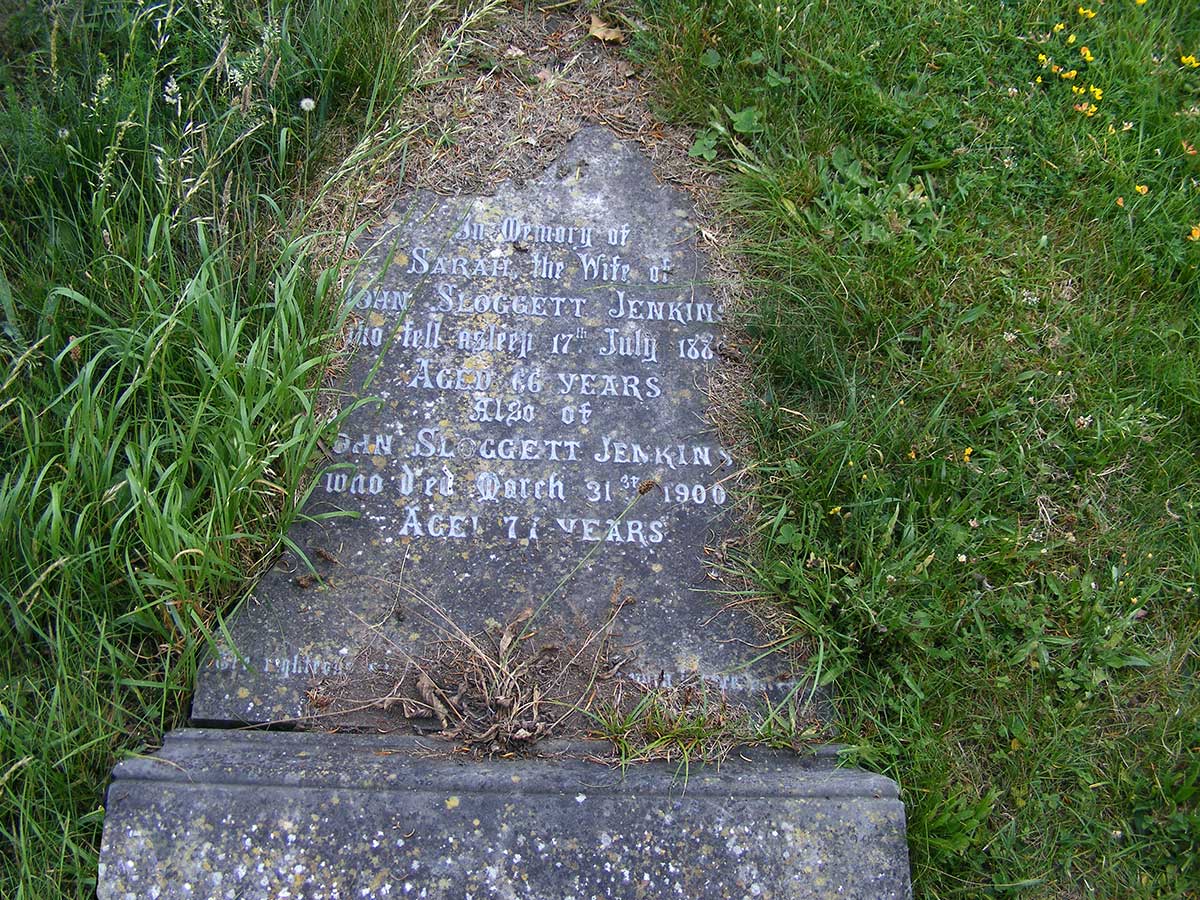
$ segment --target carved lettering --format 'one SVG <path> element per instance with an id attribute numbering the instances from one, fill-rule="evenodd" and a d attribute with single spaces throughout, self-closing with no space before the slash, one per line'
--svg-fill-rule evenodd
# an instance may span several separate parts
<path id="1" fill-rule="evenodd" d="M 720 322 L 720 315 L 716 304 L 708 302 L 695 302 L 627 299 L 625 291 L 616 290 L 607 314 L 610 318 L 649 321 L 670 321 L 686 324 L 694 322 Z"/>
<path id="2" fill-rule="evenodd" d="M 585 297 L 550 296 L 500 293 L 470 295 L 446 283 L 437 283 L 435 290 L 438 300 L 434 308 L 437 312 L 462 315 L 477 315 L 492 313 L 501 316 L 527 316 L 541 318 L 571 316 L 582 319 L 584 307 L 588 301 Z"/>

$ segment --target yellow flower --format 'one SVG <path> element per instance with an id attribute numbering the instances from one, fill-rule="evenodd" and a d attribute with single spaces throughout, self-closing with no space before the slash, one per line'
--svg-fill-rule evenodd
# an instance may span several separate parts
<path id="1" fill-rule="evenodd" d="M 1125 204 L 1123 196 L 1117 196 L 1116 203 L 1120 208 L 1124 208 Z"/>
<path id="2" fill-rule="evenodd" d="M 1052 73 L 1058 74 L 1062 69 L 1057 65 L 1052 65 L 1051 68 Z"/>
<path id="3" fill-rule="evenodd" d="M 1089 85 L 1088 90 L 1096 101 L 1100 101 L 1103 96 L 1103 90 L 1099 88 L 1094 85 Z"/>
<path id="4" fill-rule="evenodd" d="M 968 446 L 964 450 L 962 456 L 964 463 L 968 463 L 973 453 L 973 448 Z"/>
<path id="5" fill-rule="evenodd" d="M 1095 10 L 1081 6 L 1079 6 L 1077 11 L 1079 15 L 1085 19 L 1093 19 L 1096 15 Z"/>
<path id="6" fill-rule="evenodd" d="M 829 511 L 829 515 L 838 515 L 841 511 L 842 507 L 840 505 L 832 507 Z"/>
<path id="7" fill-rule="evenodd" d="M 1043 53 L 1038 53 L 1038 62 L 1044 66 L 1048 61 L 1048 57 Z"/>
<path id="8" fill-rule="evenodd" d="M 1136 5 L 1144 5 L 1148 1 L 1146 0 L 1135 0 Z"/>
<path id="9" fill-rule="evenodd" d="M 1195 68 L 1200 67 L 1200 60 L 1195 55 L 1189 54 L 1180 57 L 1181 63 L 1190 67 Z"/>
<path id="10" fill-rule="evenodd" d="M 1042 78 L 1039 74 L 1035 79 L 1035 83 L 1040 84 L 1042 83 Z"/>
<path id="11" fill-rule="evenodd" d="M 1145 196 L 1149 191 L 1149 187 L 1144 184 L 1136 184 L 1135 187 L 1135 191 L 1140 195 Z"/>
<path id="12" fill-rule="evenodd" d="M 1200 242 L 1200 224 L 1192 225 L 1188 239 L 1189 241 Z"/>
<path id="13" fill-rule="evenodd" d="M 1086 93 L 1086 89 L 1081 86 L 1074 86 L 1074 84 L 1071 88 L 1072 93 L 1077 94 L 1082 94 Z"/>
<path id="14" fill-rule="evenodd" d="M 1054 33 L 1059 33 L 1065 30 L 1065 24 L 1060 22 L 1056 24 L 1053 28 Z"/>
<path id="15" fill-rule="evenodd" d="M 1065 72 L 1062 72 L 1060 77 L 1066 80 L 1070 80 L 1075 78 L 1078 74 L 1077 70 L 1073 69 Z"/>
<path id="16" fill-rule="evenodd" d="M 1065 42 L 1069 45 L 1073 45 L 1076 40 L 1076 35 L 1073 33 L 1068 36 Z"/>
<path id="17" fill-rule="evenodd" d="M 1094 61 L 1094 56 L 1088 47 L 1085 45 L 1080 47 L 1079 51 L 1082 58 L 1089 63 Z"/>

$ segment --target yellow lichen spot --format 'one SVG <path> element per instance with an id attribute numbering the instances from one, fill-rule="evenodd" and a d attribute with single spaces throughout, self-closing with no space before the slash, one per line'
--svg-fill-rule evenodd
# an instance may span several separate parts
<path id="1" fill-rule="evenodd" d="M 250 694 L 249 690 L 245 687 L 238 688 L 237 694 L 238 698 L 244 700 L 249 698 Z"/>
<path id="2" fill-rule="evenodd" d="M 449 810 L 455 810 L 460 804 L 460 800 L 458 796 L 450 796 L 445 802 L 446 808 Z"/>
<path id="3" fill-rule="evenodd" d="M 414 631 L 409 633 L 408 638 L 409 640 L 414 642 L 420 640 L 420 634 Z"/>

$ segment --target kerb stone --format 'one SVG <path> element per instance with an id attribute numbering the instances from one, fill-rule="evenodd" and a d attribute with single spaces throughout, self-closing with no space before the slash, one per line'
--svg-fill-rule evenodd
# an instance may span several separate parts
<path id="1" fill-rule="evenodd" d="M 835 768 L 829 755 L 803 761 L 792 753 L 755 752 L 727 759 L 720 767 L 658 763 L 621 769 L 578 758 L 598 749 L 572 745 L 564 758 L 478 761 L 451 757 L 435 742 L 412 737 L 190 730 L 172 733 L 160 755 L 120 763 L 109 789 L 98 900 L 207 898 L 211 900 L 348 900 L 352 898 L 523 898 L 588 900 L 675 897 L 692 899 L 909 898 L 904 812 L 893 782 L 880 776 Z"/>

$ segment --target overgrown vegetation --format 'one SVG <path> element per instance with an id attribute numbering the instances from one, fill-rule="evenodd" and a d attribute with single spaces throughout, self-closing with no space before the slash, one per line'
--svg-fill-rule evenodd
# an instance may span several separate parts
<path id="1" fill-rule="evenodd" d="M 822 680 L 838 693 L 838 739 L 849 744 L 845 759 L 898 778 L 906 805 L 918 896 L 1183 896 L 1200 884 L 1194 847 L 1200 844 L 1200 693 L 1197 689 L 1200 549 L 1200 279 L 1200 21 L 1190 3 L 1137 0 L 1096 4 L 775 3 L 648 0 L 634 51 L 655 70 L 666 114 L 698 129 L 692 152 L 730 172 L 729 207 L 742 220 L 754 300 L 746 315 L 765 399 L 744 409 L 761 476 L 761 554 L 745 561 L 760 586 L 793 613 L 796 631 L 820 649 Z"/>
<path id="2" fill-rule="evenodd" d="M 850 761 L 897 777 L 904 791 L 919 896 L 1183 897 L 1199 883 L 1200 702 L 1197 686 L 1200 454 L 1200 20 L 1186 0 L 1114 0 L 1103 5 L 785 2 L 642 0 L 624 21 L 636 56 L 655 73 L 664 116 L 695 126 L 694 155 L 726 170 L 754 302 L 745 313 L 763 397 L 743 411 L 761 479 L 759 553 L 742 562 L 818 650 L 821 681 L 838 693 L 837 735 Z M 454 51 L 479 4 L 343 0 L 246 4 L 62 1 L 0 14 L 0 534 L 0 641 L 0 896 L 24 898 L 92 895 L 105 780 L 119 755 L 142 750 L 180 719 L 204 634 L 282 538 L 321 426 L 313 400 L 337 327 L 335 260 L 314 251 L 322 188 L 402 149 L 409 136 L 387 124 L 430 53 Z M 634 757 L 701 758 L 744 723 L 707 698 L 648 695 L 631 710 L 608 709 L 603 726 Z"/>
<path id="3" fill-rule="evenodd" d="M 386 124 L 398 102 L 421 76 L 416 64 L 454 41 L 481 5 L 415 4 L 402 0 L 327 0 L 279 4 L 68 2 L 26 5 L 0 19 L 0 454 L 0 604 L 0 845 L 0 896 L 14 898 L 92 895 L 107 775 L 118 756 L 150 745 L 183 714 L 198 653 L 218 609 L 239 594 L 291 522 L 304 471 L 323 428 L 313 402 L 337 332 L 336 257 L 314 257 L 311 211 L 322 203 L 323 188 L 361 172 L 401 146 L 407 136 Z"/>

